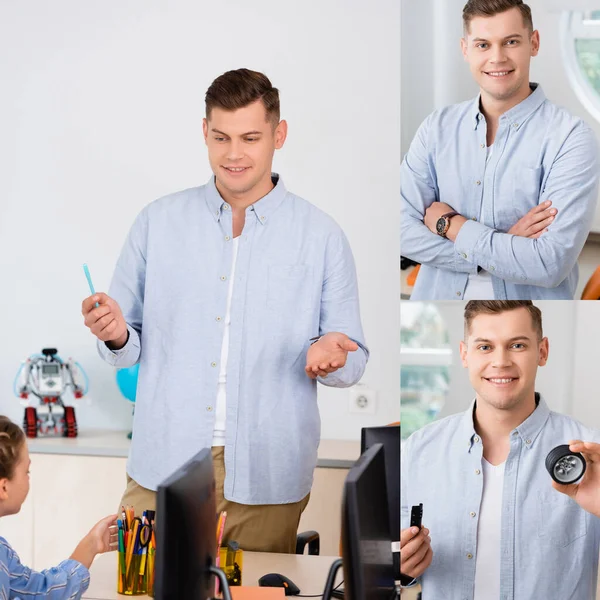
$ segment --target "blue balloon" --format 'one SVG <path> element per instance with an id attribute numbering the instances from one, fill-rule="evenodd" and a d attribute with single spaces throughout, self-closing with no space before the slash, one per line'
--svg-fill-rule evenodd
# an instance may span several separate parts
<path id="1" fill-rule="evenodd" d="M 139 363 L 132 367 L 126 368 L 118 369 L 116 373 L 116 380 L 120 391 L 125 398 L 131 402 L 135 402 L 139 368 Z"/>

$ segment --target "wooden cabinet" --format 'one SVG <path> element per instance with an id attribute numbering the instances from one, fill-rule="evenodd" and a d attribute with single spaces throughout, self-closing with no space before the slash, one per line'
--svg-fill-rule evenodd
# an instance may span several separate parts
<path id="1" fill-rule="evenodd" d="M 336 468 L 316 468 L 314 476 L 314 480 L 309 502 L 301 518 L 299 531 L 316 530 L 320 535 L 320 554 L 326 556 L 338 556 L 341 532 L 341 511 L 343 491 L 343 486 L 348 470 Z"/>
<path id="2" fill-rule="evenodd" d="M 0 519 L 0 536 L 6 538 L 19 554 L 23 563 L 37 570 L 48 568 L 69 557 L 78 543 L 98 520 L 119 510 L 119 504 L 126 485 L 126 459 L 121 457 L 89 456 L 81 455 L 32 453 L 30 493 L 19 514 Z M 317 468 L 309 503 L 301 519 L 299 531 L 315 529 L 321 535 L 321 554 L 332 556 L 339 554 L 342 491 L 347 469 L 331 468 Z"/>
<path id="3" fill-rule="evenodd" d="M 15 515 L 0 518 L 0 536 L 6 539 L 18 554 L 23 564 L 29 566 L 33 565 L 34 541 L 33 494 L 34 486 L 32 481 L 30 492 L 19 513 Z"/>
<path id="4" fill-rule="evenodd" d="M 126 458 L 39 454 L 32 456 L 32 478 L 35 482 L 35 490 L 33 496 L 33 510 L 35 530 L 33 549 L 33 566 L 38 570 L 53 566 L 70 555 L 80 541 L 97 521 L 104 517 L 117 512 L 121 498 L 126 486 Z"/>

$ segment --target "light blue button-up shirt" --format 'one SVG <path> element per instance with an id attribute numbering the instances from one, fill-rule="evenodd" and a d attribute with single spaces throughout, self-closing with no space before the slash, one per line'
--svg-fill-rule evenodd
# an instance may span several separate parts
<path id="1" fill-rule="evenodd" d="M 500 600 L 595 600 L 599 554 L 600 519 L 587 513 L 568 497 L 553 489 L 545 464 L 546 455 L 555 447 L 572 439 L 600 442 L 600 432 L 589 429 L 573 419 L 550 410 L 541 398 L 536 410 L 510 434 L 510 452 L 506 461 L 502 501 L 500 564 Z M 473 426 L 473 403 L 465 413 L 451 416 L 424 427 L 409 437 L 402 450 L 401 497 L 401 528 L 408 528 L 411 505 L 423 503 L 423 524 L 430 529 L 433 561 L 422 577 L 423 600 L 473 600 L 477 548 L 477 531 L 483 487 L 482 443 Z"/>
<path id="2" fill-rule="evenodd" d="M 72 560 L 65 560 L 57 566 L 40 572 L 36 572 L 21 564 L 19 557 L 6 540 L 0 537 L 0 600 L 27 600 L 31 599 L 62 600 L 78 600 L 89 586 L 90 578 L 88 569 L 78 561 Z"/>
<path id="3" fill-rule="evenodd" d="M 486 167 L 486 121 L 480 110 L 479 99 L 447 107 L 432 114 L 421 125 L 402 164 L 401 177 L 401 254 L 422 264 L 411 299 L 463 299 L 469 275 L 476 273 L 479 267 L 491 273 L 495 299 L 573 299 L 578 280 L 577 260 L 591 227 L 598 196 L 599 165 L 597 142 L 591 129 L 582 121 L 547 100 L 540 86 L 531 83 L 533 90 L 529 97 L 501 116 L 492 154 Z M 435 201 L 445 202 L 469 220 L 462 226 L 454 243 L 431 232 L 423 223 L 425 211 Z M 531 209 L 548 199 L 559 212 L 548 231 L 536 240 L 508 234 L 508 230 Z"/>
<path id="4" fill-rule="evenodd" d="M 356 274 L 352 254 L 343 232 L 333 219 L 306 201 L 288 192 L 280 178 L 271 192 L 246 209 L 245 223 L 239 243 L 232 300 L 226 387 L 225 498 L 243 504 L 292 503 L 306 497 L 311 488 L 320 434 L 316 382 L 305 375 L 306 355 L 311 338 L 329 332 L 343 332 L 359 344 L 359 350 L 349 353 L 346 366 L 319 381 L 339 388 L 355 384 L 363 374 L 368 356 L 360 320 Z M 143 487 L 154 490 L 168 476 L 202 448 L 212 446 L 221 351 L 233 247 L 231 207 L 222 200 L 212 178 L 207 185 L 173 194 L 149 204 L 135 220 L 117 264 L 109 294 L 119 303 L 131 334 L 125 347 L 115 353 L 99 342 L 100 355 L 112 366 L 127 367 L 140 362 L 132 443 L 127 466 L 128 474 Z"/>

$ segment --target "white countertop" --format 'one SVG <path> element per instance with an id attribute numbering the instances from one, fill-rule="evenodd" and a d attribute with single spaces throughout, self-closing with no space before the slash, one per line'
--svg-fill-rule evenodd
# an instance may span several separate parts
<path id="1" fill-rule="evenodd" d="M 76 438 L 38 438 L 28 439 L 29 452 L 35 454 L 55 454 L 78 455 L 127 458 L 131 442 L 127 437 L 127 431 L 91 430 L 85 430 Z M 350 468 L 360 454 L 360 441 L 332 440 L 321 440 L 318 452 L 317 467 L 336 468 Z"/>

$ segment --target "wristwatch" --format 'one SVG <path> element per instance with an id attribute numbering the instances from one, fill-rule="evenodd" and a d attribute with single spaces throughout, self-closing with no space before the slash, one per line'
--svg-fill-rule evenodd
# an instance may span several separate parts
<path id="1" fill-rule="evenodd" d="M 443 215 L 437 220 L 436 225 L 436 233 L 445 239 L 450 226 L 450 219 L 454 216 L 458 215 L 459 213 L 455 211 L 451 211 Z"/>

